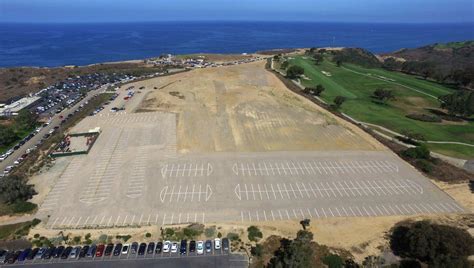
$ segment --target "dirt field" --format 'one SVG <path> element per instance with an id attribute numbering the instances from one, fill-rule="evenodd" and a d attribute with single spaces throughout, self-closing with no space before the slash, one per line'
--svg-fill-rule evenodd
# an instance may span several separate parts
<path id="1" fill-rule="evenodd" d="M 237 152 L 311 150 L 378 150 L 383 148 L 380 144 L 358 129 L 335 118 L 317 106 L 287 90 L 285 86 L 275 77 L 264 69 L 264 62 L 209 69 L 196 70 L 171 76 L 152 79 L 137 83 L 148 88 L 158 88 L 146 96 L 142 109 L 149 111 L 162 111 L 178 113 L 178 148 L 180 153 L 193 152 L 216 152 L 233 151 Z"/>

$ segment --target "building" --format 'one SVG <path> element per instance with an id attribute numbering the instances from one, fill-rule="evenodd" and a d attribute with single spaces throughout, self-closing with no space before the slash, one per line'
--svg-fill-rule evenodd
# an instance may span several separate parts
<path id="1" fill-rule="evenodd" d="M 31 107 L 33 105 L 38 102 L 41 98 L 42 97 L 34 96 L 29 96 L 21 99 L 10 104 L 6 105 L 1 105 L 0 108 L 0 116 L 9 116 L 17 114 L 17 113 L 23 109 Z"/>

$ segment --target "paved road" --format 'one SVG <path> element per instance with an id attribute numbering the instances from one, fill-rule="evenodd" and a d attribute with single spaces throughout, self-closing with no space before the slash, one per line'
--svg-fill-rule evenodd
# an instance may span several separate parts
<path id="1" fill-rule="evenodd" d="M 87 268 L 94 267 L 127 268 L 132 267 L 201 267 L 206 268 L 219 267 L 232 267 L 236 268 L 241 267 L 248 267 L 248 260 L 246 256 L 230 254 L 228 255 L 189 256 L 183 257 L 177 256 L 171 257 L 149 258 L 108 259 L 94 260 L 79 260 L 75 261 L 67 260 L 60 260 L 57 262 L 43 262 L 43 261 L 31 263 L 19 263 L 11 265 L 0 266 L 1 267 L 24 266 L 52 268 L 61 267 Z"/>
<path id="2" fill-rule="evenodd" d="M 73 106 L 69 108 L 64 109 L 61 113 L 53 115 L 53 116 L 49 125 L 41 129 L 41 131 L 28 141 L 11 155 L 6 159 L 0 163 L 0 173 L 8 166 L 13 165 L 13 162 L 26 152 L 27 149 L 35 146 L 41 139 L 47 133 L 56 126 L 59 126 L 61 121 L 60 116 L 66 117 L 70 113 L 75 110 L 79 108 L 79 106 L 89 100 L 95 95 L 105 90 L 105 87 L 101 87 L 97 89 L 90 91 L 86 96 L 86 97 L 81 100 Z"/>

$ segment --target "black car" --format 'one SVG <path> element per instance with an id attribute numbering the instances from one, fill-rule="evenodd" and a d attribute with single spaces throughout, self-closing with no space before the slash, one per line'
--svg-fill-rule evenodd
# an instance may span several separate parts
<path id="1" fill-rule="evenodd" d="M 155 253 L 158 254 L 162 252 L 163 244 L 162 242 L 157 242 L 156 248 L 155 249 Z"/>
<path id="2" fill-rule="evenodd" d="M 196 250 L 196 241 L 192 240 L 191 242 L 190 240 L 189 248 L 189 252 L 195 252 Z"/>
<path id="3" fill-rule="evenodd" d="M 146 248 L 147 244 L 146 246 L 146 243 L 141 243 L 138 250 L 138 255 L 144 255 Z"/>
<path id="4" fill-rule="evenodd" d="M 119 256 L 121 253 L 122 248 L 122 244 L 121 243 L 117 243 L 115 247 L 113 253 L 114 256 Z"/>
<path id="5" fill-rule="evenodd" d="M 60 246 L 54 250 L 53 254 L 53 258 L 59 258 L 64 250 L 65 248 L 64 246 Z"/>
<path id="6" fill-rule="evenodd" d="M 180 249 L 180 253 L 181 255 L 185 255 L 187 250 L 187 240 L 181 240 Z"/>
<path id="7" fill-rule="evenodd" d="M 26 258 L 27 260 L 31 260 L 35 257 L 38 252 L 40 248 L 37 247 L 37 248 L 32 249 L 29 253 Z"/>
<path id="8" fill-rule="evenodd" d="M 153 254 L 154 252 L 155 247 L 155 243 L 154 242 L 150 242 L 148 245 L 147 250 L 147 254 Z"/>
<path id="9" fill-rule="evenodd" d="M 79 258 L 84 258 L 86 255 L 90 247 L 87 245 L 85 245 L 85 246 L 81 248 L 81 250 L 79 254 Z"/>
<path id="10" fill-rule="evenodd" d="M 137 242 L 133 242 L 131 246 L 131 254 L 136 254 L 138 249 L 138 244 Z"/>
<path id="11" fill-rule="evenodd" d="M 110 243 L 106 246 L 104 254 L 106 256 L 110 256 L 113 250 L 114 246 L 114 244 Z"/>
<path id="12" fill-rule="evenodd" d="M 62 252 L 61 257 L 61 259 L 67 259 L 73 248 L 70 246 L 69 246 Z"/>
<path id="13" fill-rule="evenodd" d="M 222 247 L 224 251 L 229 251 L 229 239 L 227 238 L 223 238 L 222 241 Z"/>
<path id="14" fill-rule="evenodd" d="M 49 248 L 45 251 L 45 252 L 42 257 L 44 259 L 50 259 L 53 255 L 54 251 L 55 253 L 56 248 L 53 246 Z"/>
<path id="15" fill-rule="evenodd" d="M 9 264 L 11 264 L 15 263 L 15 262 L 18 258 L 21 253 L 21 251 L 14 251 L 16 252 L 12 252 L 8 254 L 5 261 Z"/>
<path id="16" fill-rule="evenodd" d="M 209 253 L 212 251 L 212 241 L 210 240 L 206 240 L 205 243 L 205 251 Z"/>

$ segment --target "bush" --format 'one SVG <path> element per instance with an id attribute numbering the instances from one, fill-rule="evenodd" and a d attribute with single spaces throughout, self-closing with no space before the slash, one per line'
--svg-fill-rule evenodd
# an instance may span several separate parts
<path id="1" fill-rule="evenodd" d="M 425 145 L 421 145 L 413 148 L 409 148 L 402 152 L 402 155 L 408 158 L 415 159 L 429 159 L 430 157 L 430 152 L 426 146 Z"/>
<path id="2" fill-rule="evenodd" d="M 40 236 L 40 234 L 35 234 L 33 237 L 36 239 L 38 239 Z"/>
<path id="3" fill-rule="evenodd" d="M 216 230 L 215 227 L 208 227 L 210 228 L 206 228 L 204 231 L 206 237 L 214 237 L 215 235 Z"/>
<path id="4" fill-rule="evenodd" d="M 217 237 L 219 238 L 223 237 L 222 236 L 221 232 L 218 232 Z"/>
<path id="5" fill-rule="evenodd" d="M 261 256 L 263 252 L 263 248 L 262 245 L 258 244 L 254 247 L 251 247 L 251 251 L 250 251 L 252 256 L 256 256 L 259 257 Z"/>
<path id="6" fill-rule="evenodd" d="M 13 213 L 27 213 L 31 212 L 37 208 L 37 204 L 32 203 L 30 202 L 22 201 L 18 201 L 14 203 L 13 203 L 11 208 Z"/>
<path id="7" fill-rule="evenodd" d="M 166 228 L 164 232 L 164 234 L 165 238 L 169 238 L 175 235 L 175 231 L 171 228 Z"/>
<path id="8" fill-rule="evenodd" d="M 406 225 L 399 225 L 394 228 L 390 237 L 390 246 L 394 254 L 406 258 L 412 258 L 427 263 L 431 266 L 436 267 L 462 267 L 468 256 L 474 254 L 474 238 L 465 230 L 450 226 L 434 224 L 427 221 L 420 221 Z"/>
<path id="9" fill-rule="evenodd" d="M 151 237 L 151 233 L 147 232 L 145 235 L 146 238 L 150 238 Z"/>
<path id="10" fill-rule="evenodd" d="M 4 177 L 0 186 L 0 199 L 7 203 L 12 204 L 18 202 L 25 201 L 33 197 L 36 193 L 32 185 L 27 184 L 27 180 L 22 177 L 14 175 L 9 175 L 11 176 Z M 23 204 L 25 206 L 20 206 L 20 210 L 26 208 L 24 207 L 29 205 Z"/>
<path id="11" fill-rule="evenodd" d="M 430 161 L 423 159 L 419 159 L 421 160 L 417 160 L 415 164 L 416 164 L 416 166 L 424 172 L 426 173 L 430 173 L 432 172 L 434 167 L 433 166 Z"/>
<path id="12" fill-rule="evenodd" d="M 231 233 L 233 232 L 227 234 L 227 238 L 231 241 L 237 241 L 239 239 L 239 235 L 236 233 Z"/>
<path id="13" fill-rule="evenodd" d="M 340 268 L 344 266 L 344 262 L 342 258 L 338 255 L 334 254 L 329 254 L 322 259 L 323 263 L 327 265 L 328 267 L 329 268 Z"/>
<path id="14" fill-rule="evenodd" d="M 421 114 L 412 113 L 414 114 L 410 114 L 406 115 L 406 117 L 412 119 L 425 122 L 442 122 L 441 118 L 437 116 L 433 115 Z"/>
<path id="15" fill-rule="evenodd" d="M 103 234 L 99 236 L 98 241 L 101 243 L 106 243 L 106 242 L 108 238 L 109 237 L 105 234 Z"/>
<path id="16" fill-rule="evenodd" d="M 202 234 L 203 232 L 203 231 L 192 227 L 191 225 L 190 227 L 183 228 L 183 235 L 186 237 L 191 239 L 196 237 Z"/>
<path id="17" fill-rule="evenodd" d="M 75 236 L 74 238 L 73 236 L 73 241 L 75 244 L 79 244 L 81 241 L 81 236 Z"/>
<path id="18" fill-rule="evenodd" d="M 287 71 L 287 77 L 291 79 L 294 79 L 304 74 L 304 69 L 302 67 L 298 66 L 290 66 Z"/>
<path id="19" fill-rule="evenodd" d="M 247 230 L 248 234 L 248 239 L 251 241 L 257 241 L 263 237 L 263 233 L 260 231 L 258 227 L 254 226 L 249 226 Z"/>

